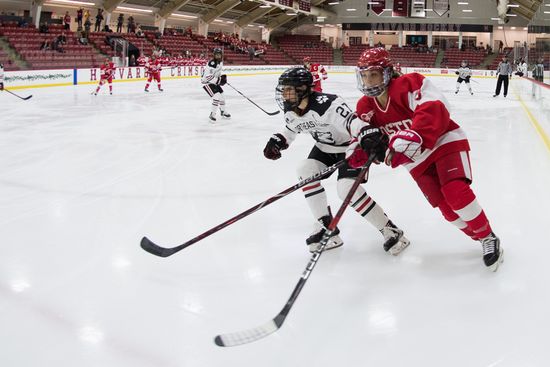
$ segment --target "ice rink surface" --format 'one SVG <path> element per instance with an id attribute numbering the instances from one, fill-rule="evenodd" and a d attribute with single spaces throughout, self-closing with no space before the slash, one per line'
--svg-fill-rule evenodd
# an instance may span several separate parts
<path id="1" fill-rule="evenodd" d="M 299 191 L 168 258 L 153 257 L 138 246 L 144 234 L 165 247 L 180 244 L 296 183 L 296 167 L 314 145 L 311 136 L 300 136 L 278 161 L 266 161 L 261 152 L 270 135 L 283 128 L 282 115 L 268 117 L 234 91 L 226 87 L 227 107 L 233 118 L 213 125 L 207 122 L 211 101 L 196 79 L 166 81 L 160 94 L 153 85 L 149 94 L 143 93 L 143 83 L 114 83 L 114 96 L 108 96 L 105 86 L 97 98 L 90 95 L 93 85 L 17 91 L 35 96 L 26 103 L 1 92 L 0 153 L 0 325 L 0 367 L 53 366 L 58 367 L 349 366 L 541 367 L 550 365 L 548 334 L 550 327 L 549 259 L 550 155 L 519 103 L 512 79 L 509 97 L 492 99 L 495 79 L 475 79 L 473 97 L 463 87 L 459 95 L 454 94 L 455 78 L 432 78 L 453 105 L 452 118 L 463 127 L 471 140 L 474 189 L 505 249 L 505 261 L 496 273 L 489 272 L 482 263 L 481 245 L 468 239 L 431 208 L 405 170 L 374 166 L 366 190 L 411 239 L 411 246 L 397 258 L 383 252 L 381 235 L 350 209 L 339 224 L 345 245 L 323 255 L 280 331 L 258 342 L 233 348 L 219 348 L 212 342 L 215 335 L 259 326 L 275 316 L 283 306 L 310 258 L 304 242 L 312 228 L 312 217 Z M 277 75 L 230 77 L 228 81 L 267 110 L 276 110 L 273 94 Z M 360 96 L 352 74 L 332 74 L 323 86 L 326 92 L 342 95 L 353 107 Z M 334 177 L 324 182 L 334 212 L 338 207 Z"/>

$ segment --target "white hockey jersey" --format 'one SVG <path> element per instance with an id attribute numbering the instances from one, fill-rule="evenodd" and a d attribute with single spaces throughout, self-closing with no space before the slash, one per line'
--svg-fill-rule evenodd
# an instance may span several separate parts
<path id="1" fill-rule="evenodd" d="M 462 79 L 466 79 L 467 77 L 471 77 L 472 73 L 472 71 L 470 67 L 468 66 L 464 67 L 460 67 L 459 69 L 457 69 L 459 77 Z"/>
<path id="2" fill-rule="evenodd" d="M 314 92 L 309 96 L 309 103 L 303 115 L 299 116 L 294 112 L 290 110 L 285 110 L 284 116 L 286 125 L 286 129 L 280 133 L 286 138 L 288 144 L 290 145 L 298 133 L 309 133 L 315 139 L 317 148 L 326 153 L 344 153 L 351 142 L 352 138 L 356 137 L 362 127 L 367 126 L 364 122 L 357 118 L 354 112 L 345 102 L 342 98 L 336 95 Z"/>
<path id="3" fill-rule="evenodd" d="M 213 59 L 208 62 L 203 71 L 201 76 L 201 80 L 202 84 L 218 84 L 221 74 L 222 74 L 223 62 L 219 62 Z"/>
<path id="4" fill-rule="evenodd" d="M 519 72 L 524 73 L 522 74 L 527 75 L 528 68 L 526 63 L 524 61 L 523 63 L 519 63 L 517 66 L 516 71 Z"/>

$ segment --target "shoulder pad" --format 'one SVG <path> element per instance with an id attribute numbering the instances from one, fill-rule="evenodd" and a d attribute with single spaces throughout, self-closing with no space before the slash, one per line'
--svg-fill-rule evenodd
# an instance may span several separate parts
<path id="1" fill-rule="evenodd" d="M 310 96 L 310 100 L 308 110 L 316 111 L 319 115 L 323 115 L 330 107 L 332 103 L 338 96 L 333 94 L 329 94 L 317 92 L 313 92 Z"/>

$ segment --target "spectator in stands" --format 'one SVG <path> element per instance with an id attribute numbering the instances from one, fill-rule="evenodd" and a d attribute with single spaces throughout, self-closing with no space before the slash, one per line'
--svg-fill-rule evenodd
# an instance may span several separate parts
<path id="1" fill-rule="evenodd" d="M 127 29 L 127 33 L 135 33 L 135 21 L 133 17 L 134 16 L 129 16 L 128 19 Z"/>
<path id="2" fill-rule="evenodd" d="M 501 39 L 499 42 L 499 53 L 502 53 L 504 44 L 503 43 Z"/>
<path id="3" fill-rule="evenodd" d="M 90 20 L 89 19 L 91 15 L 89 10 L 87 8 L 84 12 L 84 21 Z"/>
<path id="4" fill-rule="evenodd" d="M 129 66 L 132 67 L 137 66 L 137 64 L 136 59 L 134 54 L 131 54 L 130 58 L 129 59 Z"/>
<path id="5" fill-rule="evenodd" d="M 49 41 L 46 38 L 42 43 L 40 47 L 40 50 L 45 51 L 49 50 L 51 49 L 51 45 Z"/>
<path id="6" fill-rule="evenodd" d="M 65 34 L 63 31 L 57 38 L 58 42 L 63 45 L 67 43 L 67 39 Z"/>
<path id="7" fill-rule="evenodd" d="M 83 22 L 83 15 L 84 11 L 82 7 L 77 10 L 77 16 L 78 30 L 80 31 L 82 30 Z"/>
<path id="8" fill-rule="evenodd" d="M 52 50 L 59 51 L 57 52 L 64 53 L 64 49 L 62 44 L 59 39 L 61 37 L 59 36 L 60 37 L 55 37 L 51 44 L 52 46 Z"/>
<path id="9" fill-rule="evenodd" d="M 192 31 L 192 27 L 190 26 L 186 28 L 184 35 L 191 37 L 192 37 L 193 33 Z"/>
<path id="10" fill-rule="evenodd" d="M 112 28 L 111 30 L 108 24 L 105 24 L 104 29 L 103 27 L 103 32 L 112 33 L 113 33 Z"/>
<path id="11" fill-rule="evenodd" d="M 89 18 L 90 17 L 86 18 L 85 22 L 84 23 L 84 28 L 86 33 L 87 33 L 88 35 L 91 30 L 91 22 Z"/>
<path id="12" fill-rule="evenodd" d="M 122 33 L 122 29 L 124 21 L 124 14 L 120 13 L 117 19 L 117 27 L 116 32 L 118 33 Z"/>
<path id="13" fill-rule="evenodd" d="M 138 24 L 137 27 L 136 32 L 135 32 L 138 38 L 139 37 L 144 37 L 144 34 L 141 28 L 141 25 Z"/>
<path id="14" fill-rule="evenodd" d="M 248 47 L 249 60 L 252 61 L 254 60 L 255 52 L 255 48 L 250 44 Z"/>
<path id="15" fill-rule="evenodd" d="M 103 20 L 104 19 L 103 14 L 103 10 L 99 8 L 95 20 L 96 18 L 95 27 L 95 32 L 99 32 L 101 29 L 101 23 Z"/>
<path id="16" fill-rule="evenodd" d="M 88 45 L 88 34 L 84 31 L 80 31 L 78 40 L 81 45 Z"/>
<path id="17" fill-rule="evenodd" d="M 49 28 L 47 24 L 48 23 L 43 22 L 39 27 L 39 33 L 49 33 Z"/>
<path id="18" fill-rule="evenodd" d="M 67 10 L 63 18 L 64 29 L 66 30 L 70 30 L 70 26 L 71 18 L 68 11 Z"/>

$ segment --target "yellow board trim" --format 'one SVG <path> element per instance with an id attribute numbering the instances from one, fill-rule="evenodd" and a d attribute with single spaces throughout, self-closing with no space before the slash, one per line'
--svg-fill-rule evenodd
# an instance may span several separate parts
<path id="1" fill-rule="evenodd" d="M 531 123 L 542 140 L 546 147 L 549 152 L 550 152 L 550 138 L 546 133 L 539 122 L 538 121 L 531 112 L 530 110 L 521 97 L 519 93 L 518 94 L 514 87 L 514 89 L 515 93 L 521 105 L 528 117 Z"/>

